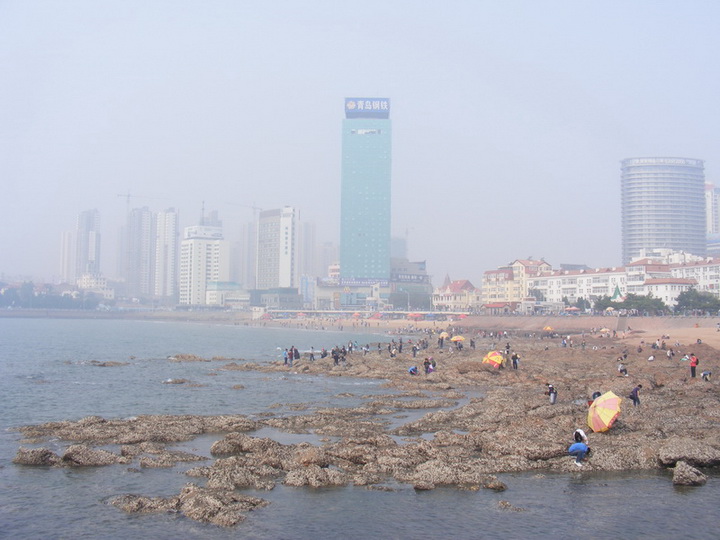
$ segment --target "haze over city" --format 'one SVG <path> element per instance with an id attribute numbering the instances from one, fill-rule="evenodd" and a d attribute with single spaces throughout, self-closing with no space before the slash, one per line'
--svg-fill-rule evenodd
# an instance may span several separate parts
<path id="1" fill-rule="evenodd" d="M 341 129 L 345 96 L 384 96 L 392 99 L 392 235 L 407 238 L 409 259 L 425 261 L 436 285 L 447 275 L 479 283 L 483 272 L 518 258 L 544 258 L 553 265 L 620 266 L 620 159 L 638 156 L 680 156 L 704 160 L 706 181 L 719 183 L 716 129 L 720 122 L 718 66 L 720 4 L 711 1 L 663 2 L 479 1 L 338 3 L 319 1 L 293 2 L 101 2 L 70 0 L 63 2 L 0 2 L 0 172 L 3 183 L 0 275 L 43 281 L 60 274 L 60 232 L 75 229 L 78 212 L 96 207 L 102 216 L 103 271 L 113 274 L 117 232 L 129 207 L 178 208 L 182 227 L 198 223 L 202 209 L 219 211 L 226 238 L 239 241 L 241 225 L 254 219 L 253 207 L 269 209 L 290 205 L 299 209 L 301 220 L 316 222 L 319 241 L 339 241 Z"/>

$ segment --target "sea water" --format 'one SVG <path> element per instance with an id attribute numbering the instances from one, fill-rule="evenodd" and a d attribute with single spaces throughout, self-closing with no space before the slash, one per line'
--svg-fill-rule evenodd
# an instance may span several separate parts
<path id="1" fill-rule="evenodd" d="M 125 465 L 91 468 L 41 468 L 13 465 L 12 460 L 21 442 L 16 427 L 50 421 L 75 420 L 91 414 L 118 419 L 143 414 L 244 414 L 250 416 L 297 414 L 328 406 L 355 407 L 371 397 L 393 392 L 376 380 L 302 375 L 294 372 L 272 373 L 220 370 L 227 360 L 173 363 L 166 358 L 181 353 L 265 362 L 281 358 L 281 350 L 294 344 L 300 350 L 327 348 L 356 339 L 360 344 L 389 341 L 391 337 L 340 332 L 190 323 L 113 320 L 0 319 L 0 538 L 198 538 L 317 539 L 341 536 L 345 538 L 522 538 L 530 536 L 561 538 L 719 538 L 716 509 L 720 498 L 720 477 L 714 473 L 705 487 L 673 488 L 668 472 L 538 474 L 532 473 L 499 475 L 509 490 L 499 493 L 487 490 L 475 492 L 449 488 L 418 492 L 406 485 L 391 485 L 391 492 L 355 487 L 316 489 L 279 486 L 268 492 L 245 491 L 271 501 L 271 505 L 248 514 L 246 521 L 229 530 L 198 523 L 175 514 L 127 514 L 106 503 L 111 497 L 129 493 L 156 496 L 175 496 L 187 481 L 202 483 L 202 479 L 185 477 L 184 471 L 203 463 L 180 464 L 170 469 L 142 469 L 137 473 Z M 307 441 L 320 444 L 313 434 L 287 434 L 266 427 L 254 435 L 274 438 L 285 444 Z M 209 447 L 220 435 L 206 435 L 172 447 L 210 457 Z M 67 442 L 49 441 L 42 443 L 60 454 Z M 99 367 L 94 362 L 123 362 L 119 367 Z M 164 384 L 168 379 L 188 379 L 188 384 Z M 508 501 L 514 509 L 503 510 L 499 501 Z M 403 410 L 392 423 L 402 422 Z"/>

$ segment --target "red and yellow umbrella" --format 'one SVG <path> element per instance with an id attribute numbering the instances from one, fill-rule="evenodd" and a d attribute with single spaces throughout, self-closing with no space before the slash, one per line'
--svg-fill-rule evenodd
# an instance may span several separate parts
<path id="1" fill-rule="evenodd" d="M 487 363 L 491 365 L 496 369 L 498 369 L 502 363 L 504 358 L 502 353 L 496 351 L 492 351 L 488 353 L 483 359 L 482 363 Z"/>
<path id="2" fill-rule="evenodd" d="M 611 391 L 609 391 L 596 398 L 590 406 L 587 419 L 588 426 L 595 432 L 603 432 L 608 430 L 616 420 L 620 413 L 620 407 L 622 399 Z"/>
<path id="3" fill-rule="evenodd" d="M 454 336 L 449 340 L 453 342 L 464 341 L 465 339 L 464 337 L 460 335 L 455 335 L 457 336 Z"/>

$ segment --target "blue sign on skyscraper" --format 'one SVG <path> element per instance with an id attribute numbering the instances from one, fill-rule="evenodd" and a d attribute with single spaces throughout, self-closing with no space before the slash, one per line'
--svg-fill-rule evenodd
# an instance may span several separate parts
<path id="1" fill-rule="evenodd" d="M 346 118 L 376 118 L 385 119 L 389 118 L 390 104 L 390 99 L 386 98 L 345 98 L 345 106 Z"/>

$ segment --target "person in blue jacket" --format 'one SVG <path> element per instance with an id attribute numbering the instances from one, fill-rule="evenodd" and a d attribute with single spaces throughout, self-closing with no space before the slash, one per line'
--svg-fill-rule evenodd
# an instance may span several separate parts
<path id="1" fill-rule="evenodd" d="M 586 456 L 590 454 L 591 450 L 589 446 L 582 442 L 576 442 L 568 448 L 568 451 L 571 456 L 575 456 L 575 464 L 580 467 L 582 466 L 582 462 Z"/>

